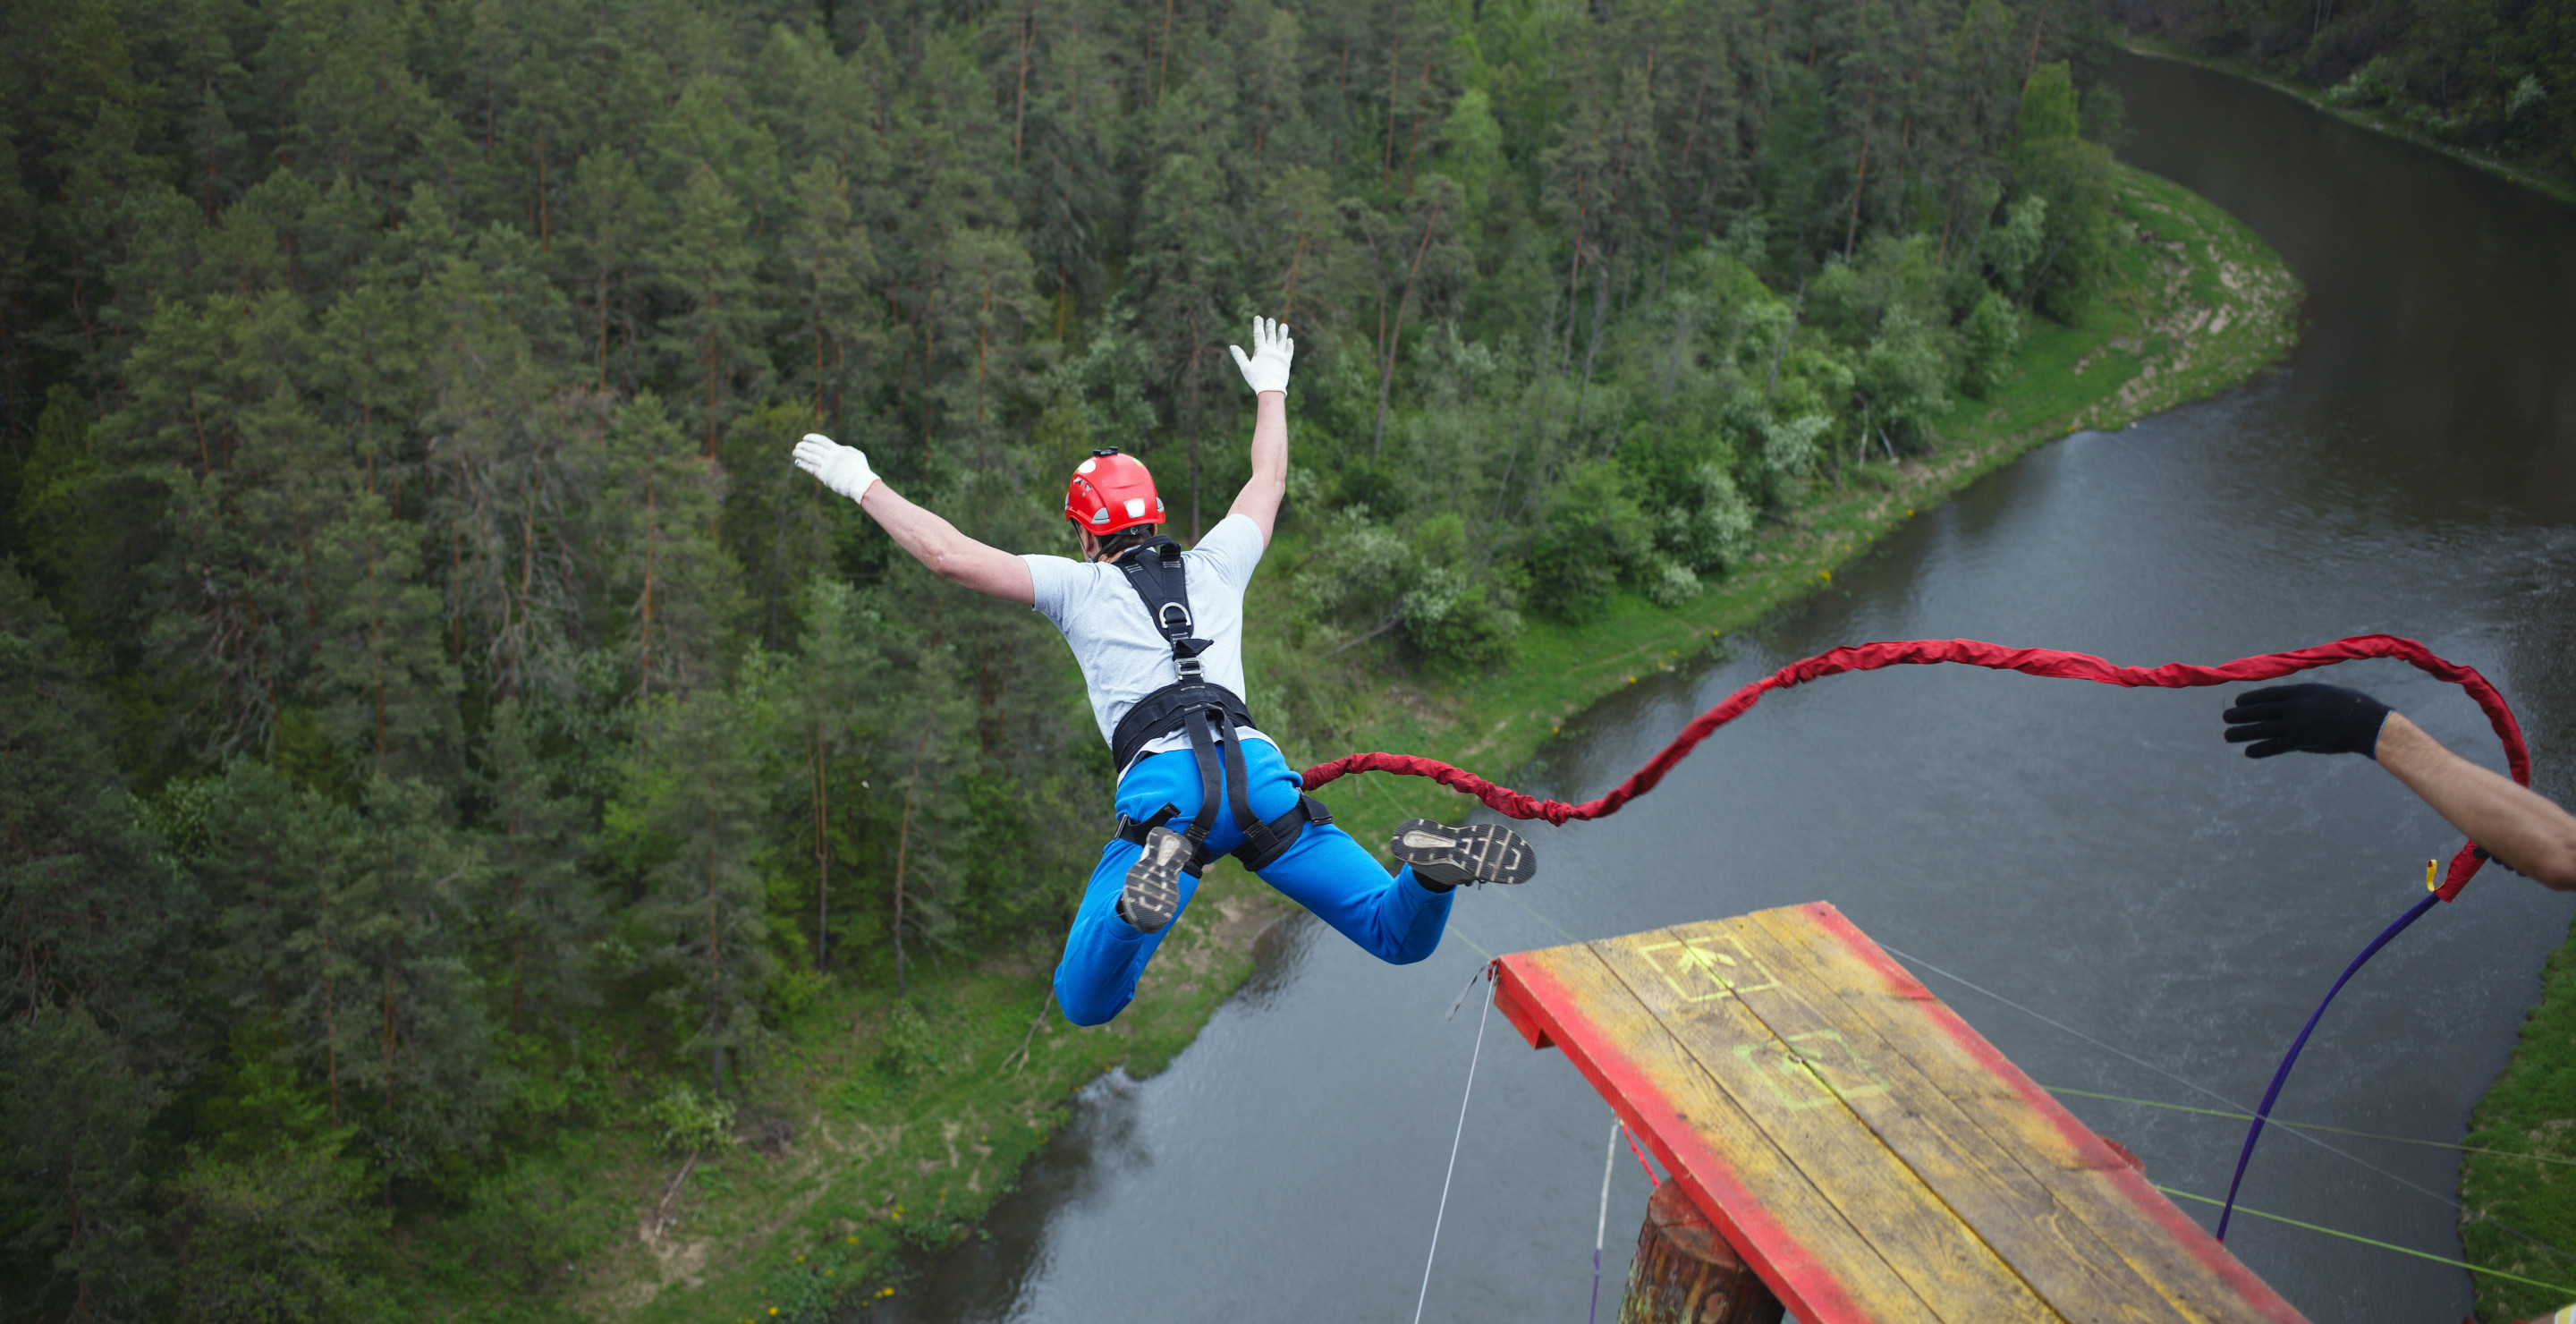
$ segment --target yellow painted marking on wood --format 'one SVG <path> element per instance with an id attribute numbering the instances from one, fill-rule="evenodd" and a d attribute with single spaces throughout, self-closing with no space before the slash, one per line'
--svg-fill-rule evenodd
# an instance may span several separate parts
<path id="1" fill-rule="evenodd" d="M 1825 1030 L 1789 1036 L 1770 1046 L 1747 1043 L 1735 1045 L 1734 1053 L 1758 1071 L 1767 1069 L 1781 1079 L 1763 1076 L 1783 1106 L 1798 1108 L 1821 1106 L 1853 1097 L 1869 1097 L 1886 1093 L 1889 1087 L 1837 1031 Z"/>
<path id="2" fill-rule="evenodd" d="M 1639 944 L 1633 949 L 1661 976 L 1669 987 L 1686 1002 L 1708 1001 L 1737 992 L 1776 986 L 1777 978 L 1745 949 L 1740 939 L 1731 933 L 1712 937 Z"/>
<path id="3" fill-rule="evenodd" d="M 1689 1121 L 1698 1141 L 1725 1163 L 1768 1219 L 1835 1274 L 1868 1319 L 1953 1321 L 2076 1320 L 2166 1324 L 2296 1318 L 2274 1295 L 2223 1274 L 2137 1199 L 2168 1207 L 2132 1182 L 2120 1160 L 2079 1128 L 2071 1135 L 2021 1091 L 2017 1071 L 1992 1066 L 1941 1025 L 1938 1000 L 1909 980 L 1893 983 L 1810 910 L 1790 908 L 1520 955 L 1574 994 L 1581 1013 Z"/>

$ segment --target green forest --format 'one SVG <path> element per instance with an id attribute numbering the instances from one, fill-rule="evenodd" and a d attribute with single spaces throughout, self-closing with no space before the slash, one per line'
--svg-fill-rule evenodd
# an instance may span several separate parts
<path id="1" fill-rule="evenodd" d="M 2108 0 L 2113 17 L 2135 31 L 2171 38 L 2204 55 L 2243 58 L 2267 73 L 2294 78 L 2322 90 L 2329 105 L 2390 118 L 2441 143 L 2463 148 L 2554 180 L 2562 186 L 2576 185 L 2576 6 L 2563 0 L 2167 0 Z"/>
<path id="2" fill-rule="evenodd" d="M 858 987 L 905 1014 L 918 972 L 1059 932 L 1108 824 L 1111 772 L 1066 652 L 1040 617 L 941 586 L 787 460 L 808 429 L 863 448 L 895 487 L 1001 547 L 1070 553 L 1062 475 L 1096 445 L 1152 464 L 1184 541 L 1215 521 L 1244 477 L 1252 405 L 1225 351 L 1254 313 L 1284 319 L 1299 338 L 1289 507 L 1263 579 L 1250 708 L 1299 755 L 1333 738 L 1374 678 L 1466 676 L 1507 662 L 1525 620 L 1583 620 L 1618 593 L 1681 603 L 1735 571 L 1755 531 L 1863 463 L 1928 453 L 1932 420 L 1992 387 L 2032 318 L 2079 318 L 2129 233 L 2110 205 L 2120 105 L 2095 83 L 2108 29 L 2085 0 L 1386 0 L 961 0 L 957 3 L 453 0 L 0 0 L 0 1247 L 0 1313 L 12 1319 L 349 1320 L 385 1313 L 431 1277 L 538 1303 L 567 1247 L 557 1148 L 615 1127 L 714 1144 L 798 1009 Z"/>

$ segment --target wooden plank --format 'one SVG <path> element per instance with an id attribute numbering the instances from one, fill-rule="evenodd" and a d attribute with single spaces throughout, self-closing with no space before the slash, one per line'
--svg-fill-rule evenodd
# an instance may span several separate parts
<path id="1" fill-rule="evenodd" d="M 2064 1165 L 2047 1156 L 2035 1158 L 2009 1129 L 1990 1129 L 1991 1108 L 1973 1115 L 1959 1101 L 1960 1094 L 2002 1094 L 1993 1081 L 1927 1074 L 1917 1061 L 1927 1050 L 1917 1039 L 1947 1041 L 1922 1014 L 1888 1019 L 1856 1017 L 1836 994 L 1849 972 L 1818 963 L 1800 939 L 1834 943 L 1805 912 L 1776 910 L 1715 927 L 1781 977 L 1769 987 L 1740 990 L 1738 996 L 1780 1039 L 1807 1050 L 1808 1060 L 1829 1073 L 1839 1057 L 1862 1063 L 1884 1087 L 1838 1090 L 1855 1115 L 2048 1303 L 2065 1317 L 2157 1324 L 2256 1318 L 2242 1311 L 2209 1312 L 2193 1292 L 2170 1292 L 2113 1244 L 2057 1190 Z"/>
<path id="2" fill-rule="evenodd" d="M 1888 1098 L 1894 1090 L 1868 1061 L 1836 1037 L 1786 1041 L 1748 1007 L 1749 997 L 1790 997 L 1786 982 L 1746 952 L 1725 923 L 1704 923 L 1586 944 L 1621 979 L 1646 1013 L 1678 1039 L 1706 1075 L 1785 1153 L 1813 1186 L 1877 1247 L 1883 1260 L 1945 1321 L 2058 1320 L 2062 1317 L 1962 1219 L 1962 1215 L 1862 1122 L 1849 1098 Z"/>
<path id="3" fill-rule="evenodd" d="M 1862 1235 L 1831 1206 L 1778 1147 L 1707 1080 L 1674 1036 L 1650 1020 L 1611 1014 L 1604 1009 L 1634 1006 L 1634 1000 L 1606 966 L 1580 946 L 1508 955 L 1497 962 L 1498 1000 L 1561 1049 L 1718 1225 L 1727 1239 L 1802 1322 L 1832 1324 L 1930 1318 L 1931 1312 Z"/>
<path id="4" fill-rule="evenodd" d="M 2300 1314 L 2153 1187 L 2131 1166 L 1829 905 L 1817 904 L 1747 915 L 1747 937 L 1770 961 L 1804 971 L 1800 987 L 1830 991 L 1831 1003 L 1813 1007 L 1820 1015 L 1885 1044 L 1997 1152 L 2013 1154 L 2022 1169 L 2049 1189 L 2052 1199 L 2189 1318 L 2305 1324 Z"/>
<path id="5" fill-rule="evenodd" d="M 2305 1324 L 2299 1314 L 1829 905 L 1818 904 L 1502 958 L 1497 996 L 1509 1021 L 1535 1046 L 1561 1045 L 1801 1320 L 2097 1320 L 2157 1324 Z"/>
<path id="6" fill-rule="evenodd" d="M 1892 1154 L 1922 1180 L 2044 1300 L 2067 1318 L 2174 1324 L 2197 1318 L 2180 1310 L 2088 1225 L 2060 1203 L 2041 1174 L 2055 1176 L 2055 1167 L 2042 1163 L 2037 1174 L 2020 1162 L 2009 1143 L 2000 1145 L 1915 1066 L 1898 1045 L 1840 1012 L 1829 985 L 1807 994 L 1815 975 L 1793 951 L 1771 941 L 1760 925 L 1731 925 L 1730 934 L 1784 977 L 1774 987 L 1739 992 L 1742 1002 L 1781 1040 L 1798 1048 L 1805 1070 L 1837 1085 L 1836 1094 Z"/>

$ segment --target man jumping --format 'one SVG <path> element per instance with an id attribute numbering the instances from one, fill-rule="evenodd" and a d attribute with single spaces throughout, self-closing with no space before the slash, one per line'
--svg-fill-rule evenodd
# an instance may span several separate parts
<path id="1" fill-rule="evenodd" d="M 1398 827 L 1389 849 L 1400 865 L 1393 877 L 1307 796 L 1271 738 L 1254 728 L 1243 698 L 1243 593 L 1272 535 L 1287 476 L 1286 390 L 1294 347 L 1286 327 L 1255 317 L 1252 353 L 1230 348 L 1257 401 L 1248 480 L 1225 518 L 1188 552 L 1156 532 L 1165 512 L 1144 464 L 1113 449 L 1095 452 L 1071 476 L 1064 513 L 1076 528 L 1084 560 L 1006 553 L 966 537 L 945 520 L 908 502 L 874 476 L 862 452 L 810 433 L 794 449 L 795 464 L 859 506 L 932 573 L 977 591 L 1034 607 L 1063 633 L 1082 671 L 1099 729 L 1113 750 L 1118 828 L 1091 877 L 1054 978 L 1057 1001 L 1077 1025 L 1104 1024 L 1127 1005 L 1146 966 L 1216 856 L 1234 854 L 1258 876 L 1380 959 L 1397 965 L 1421 961 L 1436 949 L 1458 884 L 1523 882 L 1534 872 L 1535 855 L 1521 836 L 1496 824 L 1454 828 L 1416 818 Z"/>

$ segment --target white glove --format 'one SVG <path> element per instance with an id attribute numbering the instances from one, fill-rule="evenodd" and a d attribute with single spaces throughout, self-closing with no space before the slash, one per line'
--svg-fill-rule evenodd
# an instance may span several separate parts
<path id="1" fill-rule="evenodd" d="M 1257 393 L 1271 391 L 1286 392 L 1295 345 L 1288 332 L 1275 319 L 1252 318 L 1253 353 L 1248 356 L 1240 346 L 1228 346 L 1247 383 Z"/>
<path id="2" fill-rule="evenodd" d="M 825 486 L 856 503 L 877 480 L 863 452 L 855 448 L 838 444 L 822 434 L 809 433 L 794 447 L 793 458 L 796 465 L 822 482 Z"/>

